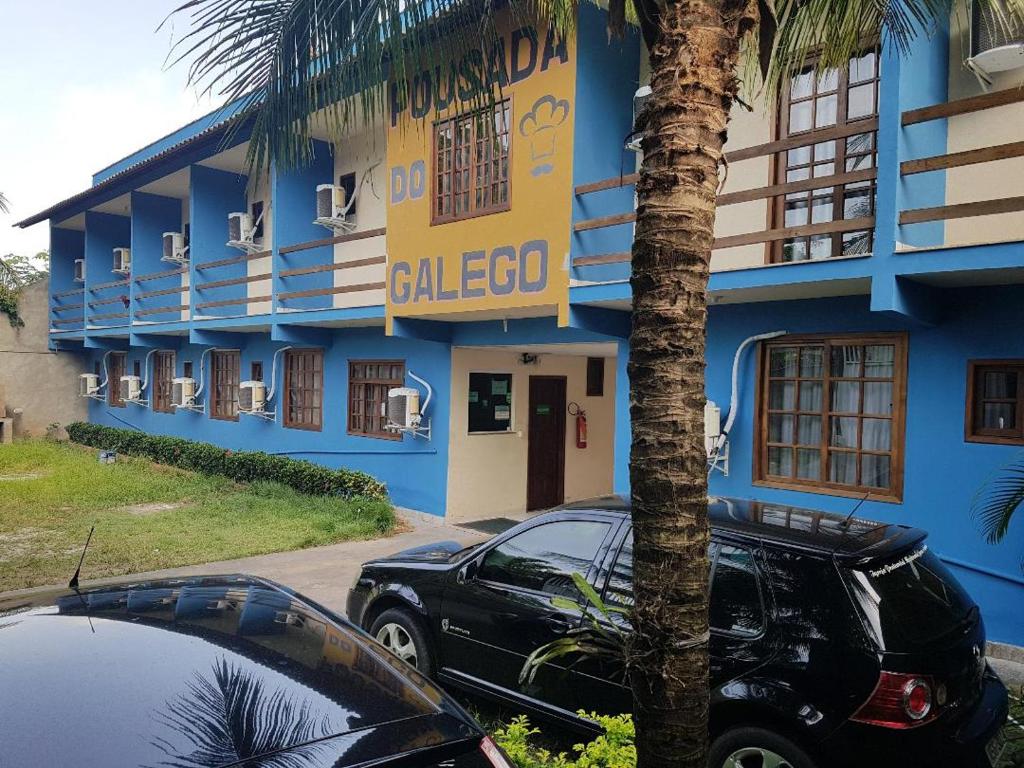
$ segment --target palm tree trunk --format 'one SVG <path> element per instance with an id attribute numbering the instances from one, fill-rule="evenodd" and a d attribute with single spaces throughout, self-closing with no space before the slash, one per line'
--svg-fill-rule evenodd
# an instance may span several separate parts
<path id="1" fill-rule="evenodd" d="M 741 36 L 757 22 L 757 4 L 748 0 L 669 0 L 662 10 L 658 40 L 650 49 L 652 95 L 642 118 L 644 158 L 637 187 L 638 207 L 632 262 L 633 323 L 629 365 L 632 440 L 630 470 L 633 502 L 635 625 L 628 661 L 635 703 L 639 768 L 706 768 L 708 701 L 708 558 L 707 479 L 703 435 L 706 299 L 719 173 L 729 113 L 738 89 L 736 74 Z"/>

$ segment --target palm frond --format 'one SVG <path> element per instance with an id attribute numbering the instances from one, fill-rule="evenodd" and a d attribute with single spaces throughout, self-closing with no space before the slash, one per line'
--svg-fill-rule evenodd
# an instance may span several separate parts
<path id="1" fill-rule="evenodd" d="M 903 56 L 909 51 L 913 40 L 922 35 L 931 35 L 943 27 L 957 7 L 955 0 L 775 0 L 776 31 L 764 75 L 769 92 L 778 93 L 793 72 L 808 69 L 819 71 L 845 67 L 851 58 L 880 42 L 889 44 L 896 53 Z M 1024 0 L 977 0 L 994 23 L 1012 29 L 1024 18 Z M 764 45 L 768 42 L 762 38 L 760 56 L 765 59 Z"/>
<path id="2" fill-rule="evenodd" d="M 165 710 L 155 713 L 155 720 L 181 737 L 176 743 L 164 738 L 153 742 L 168 758 L 160 764 L 172 768 L 196 768 L 240 762 L 287 746 L 300 747 L 275 756 L 275 766 L 290 768 L 310 765 L 311 754 L 323 746 L 310 743 L 329 735 L 333 730 L 327 716 L 318 714 L 310 702 L 297 700 L 282 689 L 268 691 L 263 680 L 222 658 L 214 665 L 212 676 L 196 675 L 188 684 L 186 692 L 167 702 Z M 192 747 L 187 753 L 180 751 L 182 741 Z"/>
<path id="3" fill-rule="evenodd" d="M 9 202 L 3 193 L 0 193 L 0 213 L 9 213 Z"/>
<path id="4" fill-rule="evenodd" d="M 472 63 L 483 81 L 477 99 L 491 99 L 500 82 L 492 82 L 486 58 L 499 41 L 496 25 L 499 7 L 506 7 L 514 19 L 541 19 L 563 35 L 574 29 L 577 0 L 374 0 L 188 0 L 168 16 L 187 16 L 190 29 L 173 44 L 170 64 L 188 63 L 190 83 L 204 93 L 219 96 L 233 111 L 251 116 L 249 160 L 257 174 L 270 157 L 283 168 L 298 166 L 310 160 L 312 136 L 326 134 L 333 140 L 357 128 L 372 126 L 387 113 L 388 102 L 406 104 L 414 88 L 430 88 L 435 98 L 461 58 L 474 50 L 483 54 Z M 435 73 L 429 84 L 415 76 L 422 72 Z"/>
<path id="5" fill-rule="evenodd" d="M 987 541 L 992 544 L 1000 542 L 1006 535 L 1013 517 L 1024 501 L 1024 452 L 1021 452 L 1009 463 L 1001 468 L 979 489 L 971 503 L 971 515 L 978 522 Z"/>

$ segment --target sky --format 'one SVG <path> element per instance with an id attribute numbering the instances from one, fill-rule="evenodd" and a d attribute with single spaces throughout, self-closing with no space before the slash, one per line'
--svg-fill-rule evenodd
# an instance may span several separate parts
<path id="1" fill-rule="evenodd" d="M 172 40 L 181 36 L 188 24 L 185 16 L 157 32 L 157 27 L 182 0 L 0 0 L 0 191 L 7 197 L 12 212 L 0 215 L 0 255 L 11 253 L 30 255 L 48 247 L 49 234 L 46 222 L 21 231 L 12 224 L 91 186 L 91 174 L 217 107 L 218 102 L 200 101 L 187 83 L 187 68 L 181 64 L 168 68 L 166 61 Z"/>

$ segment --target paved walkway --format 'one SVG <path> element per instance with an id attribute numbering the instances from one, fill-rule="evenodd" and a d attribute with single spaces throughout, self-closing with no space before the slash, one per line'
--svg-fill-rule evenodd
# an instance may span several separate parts
<path id="1" fill-rule="evenodd" d="M 96 580 L 82 579 L 82 587 L 96 586 L 128 578 L 141 580 L 155 578 L 215 574 L 242 573 L 268 578 L 290 587 L 329 608 L 344 614 L 348 592 L 357 577 L 362 563 L 368 560 L 426 544 L 446 540 L 454 540 L 466 545 L 485 540 L 489 536 L 471 530 L 447 525 L 424 525 L 411 518 L 403 518 L 411 529 L 390 537 L 372 540 L 347 542 L 320 547 L 182 567 Z M 14 591 L 5 595 L 28 594 L 53 587 L 44 587 Z M 83 569 L 83 575 L 88 576 L 88 554 Z"/>

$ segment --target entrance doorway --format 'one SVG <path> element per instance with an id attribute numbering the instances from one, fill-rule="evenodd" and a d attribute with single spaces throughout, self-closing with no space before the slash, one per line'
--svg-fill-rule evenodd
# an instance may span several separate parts
<path id="1" fill-rule="evenodd" d="M 549 508 L 562 504 L 564 500 L 566 421 L 566 376 L 529 376 L 528 446 L 527 469 L 527 510 L 531 511 Z"/>

